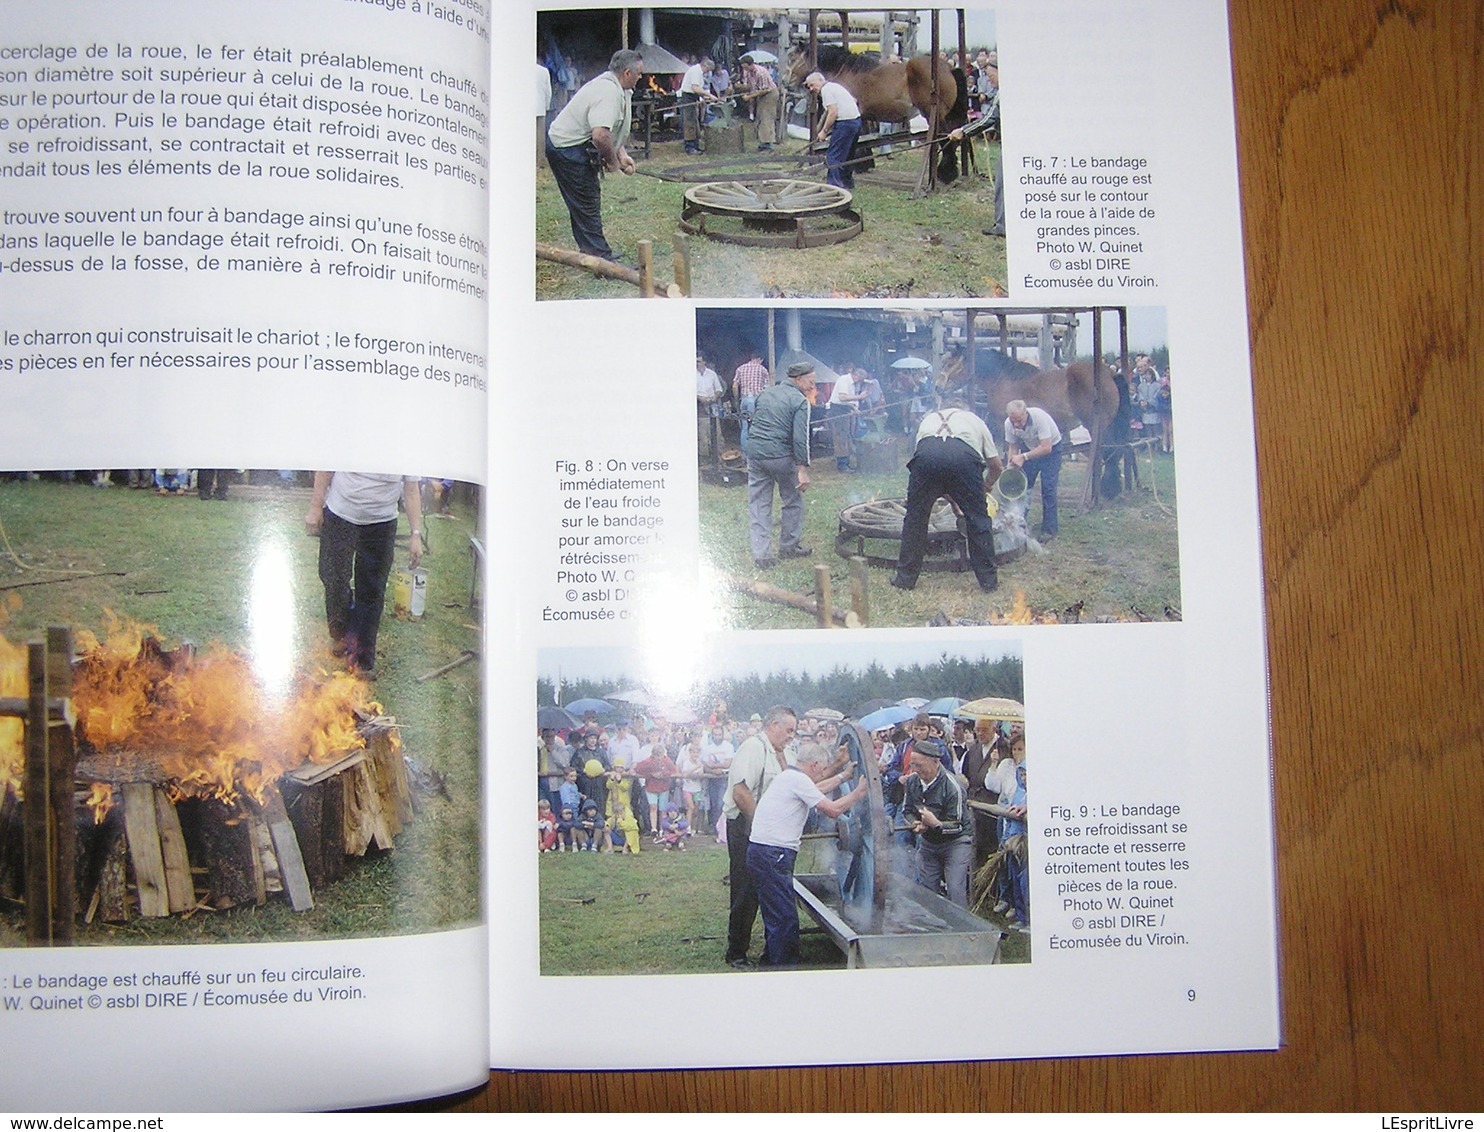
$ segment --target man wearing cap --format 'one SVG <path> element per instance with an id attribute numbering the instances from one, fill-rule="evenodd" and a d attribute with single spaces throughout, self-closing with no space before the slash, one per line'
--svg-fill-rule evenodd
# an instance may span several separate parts
<path id="1" fill-rule="evenodd" d="M 553 120 L 547 132 L 545 156 L 569 211 L 573 236 L 581 252 L 609 260 L 616 258 L 603 233 L 600 171 L 633 174 L 636 167 L 625 146 L 632 119 L 632 92 L 643 72 L 643 61 L 637 52 L 622 49 L 612 56 L 608 69 L 584 85 Z"/>
<path id="2" fill-rule="evenodd" d="M 805 87 L 818 96 L 824 111 L 815 140 L 818 144 L 828 142 L 827 157 L 827 183 L 848 190 L 853 190 L 853 168 L 847 164 L 854 144 L 861 131 L 862 123 L 859 105 L 848 89 L 841 84 L 827 80 L 821 72 L 815 71 L 806 78 Z"/>
<path id="3" fill-rule="evenodd" d="M 788 367 L 788 381 L 771 386 L 758 395 L 750 427 L 747 456 L 750 541 L 753 560 L 760 569 L 775 566 L 780 558 L 806 557 L 813 551 L 801 545 L 804 511 L 803 493 L 809 484 L 810 408 L 815 395 L 815 366 L 801 361 Z M 771 550 L 773 494 L 776 485 L 781 504 L 779 554 L 775 558 Z"/>
<path id="4" fill-rule="evenodd" d="M 1043 409 L 1026 405 L 1025 401 L 1017 399 L 1007 403 L 1004 430 L 1009 465 L 1022 469 L 1026 476 L 1027 490 L 1040 478 L 1042 513 L 1038 539 L 1043 543 L 1051 541 L 1058 533 L 1057 497 L 1062 456 L 1062 435 L 1052 416 Z"/>
<path id="5" fill-rule="evenodd" d="M 916 586 L 928 545 L 928 528 L 932 507 L 939 497 L 947 496 L 966 524 L 969 560 L 981 590 L 989 593 L 997 587 L 992 524 L 988 513 L 987 492 L 1003 469 L 994 440 L 986 424 L 959 399 L 952 399 L 942 408 L 926 413 L 918 429 L 914 453 L 907 465 L 910 473 L 898 567 L 890 585 L 908 591 Z"/>
<path id="6" fill-rule="evenodd" d="M 725 959 L 734 969 L 752 966 L 747 954 L 759 907 L 757 894 L 747 863 L 754 811 L 772 784 L 790 762 L 787 753 L 795 737 L 798 723 L 796 712 L 781 704 L 768 710 L 759 733 L 742 742 L 729 768 L 723 810 L 729 861 L 729 919 Z"/>
<path id="7" fill-rule="evenodd" d="M 942 883 L 948 899 L 959 907 L 968 908 L 969 871 L 972 863 L 972 833 L 965 791 L 953 773 L 944 770 L 936 740 L 913 741 L 910 756 L 911 774 L 903 778 L 904 796 L 901 811 L 918 837 L 916 882 L 935 893 Z"/>

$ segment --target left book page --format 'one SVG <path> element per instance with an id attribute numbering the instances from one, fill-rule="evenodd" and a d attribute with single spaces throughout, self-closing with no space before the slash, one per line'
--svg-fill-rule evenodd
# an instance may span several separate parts
<path id="1" fill-rule="evenodd" d="M 355 1107 L 470 1087 L 487 1076 L 487 945 L 480 893 L 481 623 L 487 374 L 489 27 L 484 3 L 393 0 L 230 3 L 37 3 L 8 5 L 0 39 L 0 379 L 6 407 L 0 456 L 0 1044 L 0 1096 L 11 1110 Z"/>

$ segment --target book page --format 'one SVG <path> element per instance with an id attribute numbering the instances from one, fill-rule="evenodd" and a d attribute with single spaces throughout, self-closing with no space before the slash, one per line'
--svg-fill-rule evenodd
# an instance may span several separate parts
<path id="1" fill-rule="evenodd" d="M 495 210 L 533 240 L 534 275 L 501 280 L 510 346 L 541 379 L 494 392 L 495 477 L 523 484 L 508 520 L 524 541 L 500 566 L 514 600 L 495 613 L 510 657 L 491 685 L 492 726 L 511 737 L 497 773 L 527 783 L 536 743 L 536 847 L 523 787 L 491 797 L 492 1064 L 536 1068 L 737 1066 L 1274 1048 L 1279 1036 L 1269 757 L 1254 455 L 1226 20 L 1221 4 L 1007 2 L 964 9 L 840 12 L 546 5 L 511 31 L 538 59 L 535 153 L 497 171 Z M 629 1021 L 574 1034 L 559 1021 L 574 1002 L 584 1017 Z"/>
<path id="2" fill-rule="evenodd" d="M 0 1031 L 14 1056 L 0 1070 L 0 1088 L 11 1108 L 302 1108 L 365 1105 L 463 1088 L 484 1078 L 487 1020 L 480 860 L 483 544 L 487 382 L 489 22 L 483 3 L 30 3 L 11 6 L 0 39 L 0 359 L 9 414 L 0 503 L 4 548 L 0 659 Z"/>

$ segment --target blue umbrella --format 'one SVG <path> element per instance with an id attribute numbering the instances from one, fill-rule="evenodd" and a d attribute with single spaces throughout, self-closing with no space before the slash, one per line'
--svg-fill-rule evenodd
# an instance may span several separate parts
<path id="1" fill-rule="evenodd" d="M 936 699 L 927 704 L 922 710 L 928 715 L 943 716 L 950 716 L 964 702 L 961 698 L 952 696 L 944 696 Z"/>
<path id="2" fill-rule="evenodd" d="M 579 724 L 579 720 L 575 718 L 567 711 L 561 708 L 547 705 L 538 707 L 538 727 L 558 730 L 576 728 Z"/>
<path id="3" fill-rule="evenodd" d="M 874 732 L 914 718 L 917 713 L 914 709 L 899 705 L 895 705 L 883 708 L 871 713 L 859 721 L 860 727 L 869 732 Z"/>
<path id="4" fill-rule="evenodd" d="M 600 715 L 613 713 L 616 709 L 606 701 L 593 698 L 583 698 L 563 706 L 567 712 L 579 717 L 590 711 Z"/>

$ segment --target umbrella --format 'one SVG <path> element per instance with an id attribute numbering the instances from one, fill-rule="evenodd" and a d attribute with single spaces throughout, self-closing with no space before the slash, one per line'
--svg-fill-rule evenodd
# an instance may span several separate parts
<path id="1" fill-rule="evenodd" d="M 772 53 L 762 49 L 755 48 L 743 53 L 750 56 L 754 62 L 762 64 L 776 64 L 778 61 L 778 57 Z"/>
<path id="2" fill-rule="evenodd" d="M 891 368 L 896 369 L 912 369 L 916 370 L 932 368 L 931 363 L 919 358 L 909 356 L 900 359 L 893 363 Z"/>
<path id="3" fill-rule="evenodd" d="M 884 729 L 913 718 L 916 714 L 915 709 L 905 707 L 901 705 L 892 705 L 871 713 L 859 721 L 859 725 L 866 731 L 872 732 Z"/>
<path id="4" fill-rule="evenodd" d="M 613 706 L 604 700 L 591 698 L 586 698 L 577 700 L 565 705 L 565 711 L 580 717 L 590 711 L 599 715 L 610 714 L 616 710 Z"/>
<path id="5" fill-rule="evenodd" d="M 915 711 L 919 711 L 926 707 L 929 701 L 925 698 L 917 697 L 907 697 L 897 701 L 899 705 L 911 708 Z"/>
<path id="6" fill-rule="evenodd" d="M 945 696 L 936 699 L 927 704 L 923 709 L 926 714 L 940 716 L 950 716 L 962 703 L 961 697 Z"/>
<path id="7" fill-rule="evenodd" d="M 540 706 L 538 710 L 538 727 L 544 729 L 548 728 L 556 730 L 574 728 L 579 726 L 579 721 L 567 711 L 559 707 L 549 706 Z"/>
<path id="8" fill-rule="evenodd" d="M 953 713 L 956 718 L 1020 721 L 1024 723 L 1025 717 L 1024 705 L 1012 699 L 996 697 L 986 697 L 959 706 Z"/>
<path id="9" fill-rule="evenodd" d="M 869 700 L 858 706 L 850 713 L 853 718 L 860 719 L 884 707 L 894 706 L 894 702 L 888 699 L 878 697 Z"/>
<path id="10" fill-rule="evenodd" d="M 842 721 L 845 717 L 844 713 L 827 707 L 816 707 L 805 712 L 804 718 L 815 720 L 827 720 L 835 722 Z"/>
<path id="11" fill-rule="evenodd" d="M 654 702 L 652 696 L 640 689 L 630 689 L 606 693 L 607 700 L 619 701 L 626 704 L 641 706 L 649 706 Z"/>

